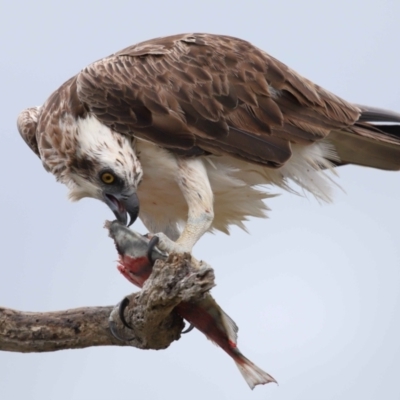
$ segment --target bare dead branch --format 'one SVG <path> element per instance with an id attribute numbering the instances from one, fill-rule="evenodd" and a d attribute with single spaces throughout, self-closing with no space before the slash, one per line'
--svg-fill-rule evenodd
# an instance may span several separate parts
<path id="1" fill-rule="evenodd" d="M 110 345 L 131 346 L 143 349 L 163 349 L 167 347 L 174 341 L 179 339 L 184 324 L 182 318 L 173 310 L 181 301 L 194 301 L 199 299 L 214 286 L 214 272 L 207 264 L 198 265 L 190 256 L 175 255 L 170 257 L 167 261 L 159 260 L 155 263 L 152 273 L 141 291 L 128 296 L 129 302 L 124 315 L 132 330 L 125 328 L 117 316 L 119 310 L 113 306 L 103 307 L 91 307 L 44 313 L 24 312 L 0 307 L 0 350 L 20 352 L 40 352 Z M 112 334 L 109 327 L 109 318 L 113 321 L 120 336 L 132 339 L 121 341 L 116 339 Z"/>

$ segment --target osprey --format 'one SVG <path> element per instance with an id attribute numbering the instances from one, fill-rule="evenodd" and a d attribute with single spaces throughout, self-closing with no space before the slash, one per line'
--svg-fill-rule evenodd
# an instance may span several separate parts
<path id="1" fill-rule="evenodd" d="M 247 42 L 233 37 L 207 34 L 183 34 L 150 40 L 127 48 L 91 64 L 66 82 L 50 96 L 43 106 L 24 110 L 18 117 L 18 129 L 26 143 L 40 157 L 45 169 L 70 188 L 69 197 L 75 201 L 87 196 L 99 199 L 108 205 L 120 222 L 131 225 L 139 216 L 149 231 L 160 236 L 160 247 L 167 251 L 188 252 L 206 231 L 216 229 L 227 233 L 229 225 L 236 224 L 244 229 L 244 222 L 249 216 L 264 217 L 267 210 L 263 200 L 271 196 L 265 186 L 274 185 L 292 191 L 290 184 L 294 183 L 324 201 L 330 201 L 330 180 L 325 171 L 339 165 L 353 164 L 388 170 L 400 170 L 400 114 L 379 109 L 351 104 L 304 78 L 271 56 Z"/>

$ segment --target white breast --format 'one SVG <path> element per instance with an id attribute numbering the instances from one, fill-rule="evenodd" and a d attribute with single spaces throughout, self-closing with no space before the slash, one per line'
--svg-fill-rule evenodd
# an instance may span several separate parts
<path id="1" fill-rule="evenodd" d="M 332 157 L 332 147 L 322 142 L 306 146 L 293 145 L 293 156 L 281 169 L 271 169 L 243 161 L 227 156 L 205 156 L 201 157 L 207 171 L 214 197 L 214 211 L 215 217 L 210 230 L 215 229 L 228 233 L 229 225 L 237 225 L 245 230 L 244 222 L 250 217 L 266 217 L 267 207 L 263 200 L 274 195 L 267 191 L 269 185 L 275 185 L 293 192 L 293 188 L 289 186 L 291 180 L 317 197 L 325 201 L 330 201 L 330 191 L 331 181 L 321 169 L 329 168 L 331 164 L 326 160 L 327 156 Z M 140 218 L 151 232 L 163 232 L 175 239 L 179 236 L 180 226 L 186 222 L 188 207 L 176 181 L 178 168 L 175 156 L 165 150 L 145 141 L 137 140 L 137 153 L 143 169 L 143 179 L 138 189 L 138 194 L 141 206 Z"/>

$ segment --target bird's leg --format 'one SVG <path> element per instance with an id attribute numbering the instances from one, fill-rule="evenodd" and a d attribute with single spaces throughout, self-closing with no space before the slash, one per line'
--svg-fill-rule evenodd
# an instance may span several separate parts
<path id="1" fill-rule="evenodd" d="M 188 218 L 181 236 L 174 242 L 162 233 L 157 235 L 160 239 L 158 246 L 160 249 L 169 253 L 178 253 L 191 252 L 194 245 L 210 227 L 214 217 L 213 206 L 213 195 L 206 169 L 202 160 L 198 158 L 190 159 L 179 158 L 177 161 L 178 165 L 178 172 L 177 181 L 188 205 Z"/>

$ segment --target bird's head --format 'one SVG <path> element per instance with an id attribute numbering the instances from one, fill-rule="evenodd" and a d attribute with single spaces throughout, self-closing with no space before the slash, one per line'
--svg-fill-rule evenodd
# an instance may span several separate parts
<path id="1" fill-rule="evenodd" d="M 134 148 L 134 139 L 117 133 L 98 121 L 95 117 L 89 114 L 82 118 L 75 118 L 71 113 L 60 111 L 56 114 L 58 118 L 53 117 L 52 113 L 48 112 L 43 116 L 42 110 L 46 106 L 29 108 L 20 113 L 17 122 L 19 132 L 27 144 L 40 158 L 46 170 L 53 173 L 58 181 L 66 184 L 70 189 L 69 198 L 74 201 L 87 197 L 96 198 L 107 204 L 121 223 L 131 225 L 137 218 L 139 211 L 139 203 L 136 190 L 142 178 L 142 168 Z"/>
<path id="2" fill-rule="evenodd" d="M 62 181 L 66 183 L 70 190 L 69 196 L 71 200 L 76 201 L 85 197 L 91 197 L 102 201 L 112 210 L 118 220 L 122 223 L 129 226 L 136 220 L 139 212 L 139 202 L 136 191 L 142 177 L 142 168 L 134 149 L 134 141 L 130 138 L 113 131 L 93 117 L 89 117 L 78 121 L 77 137 L 74 155 L 70 156 L 68 172 L 64 173 Z"/>
<path id="3" fill-rule="evenodd" d="M 114 131 L 102 123 L 91 114 L 83 112 L 82 104 L 78 101 L 73 102 L 74 96 L 67 101 L 61 96 L 65 93 L 60 89 L 67 88 L 67 94 L 71 92 L 70 86 L 74 84 L 75 80 L 70 80 L 54 93 L 42 107 L 31 107 L 21 112 L 18 117 L 17 125 L 22 138 L 41 160 L 46 170 L 54 174 L 57 180 L 67 185 L 69 189 L 69 198 L 74 201 L 80 200 L 84 197 L 90 197 L 100 200 L 108 205 L 118 220 L 125 225 L 131 225 L 139 215 L 139 202 L 136 191 L 143 174 L 141 165 L 135 151 L 133 137 L 126 136 Z"/>

